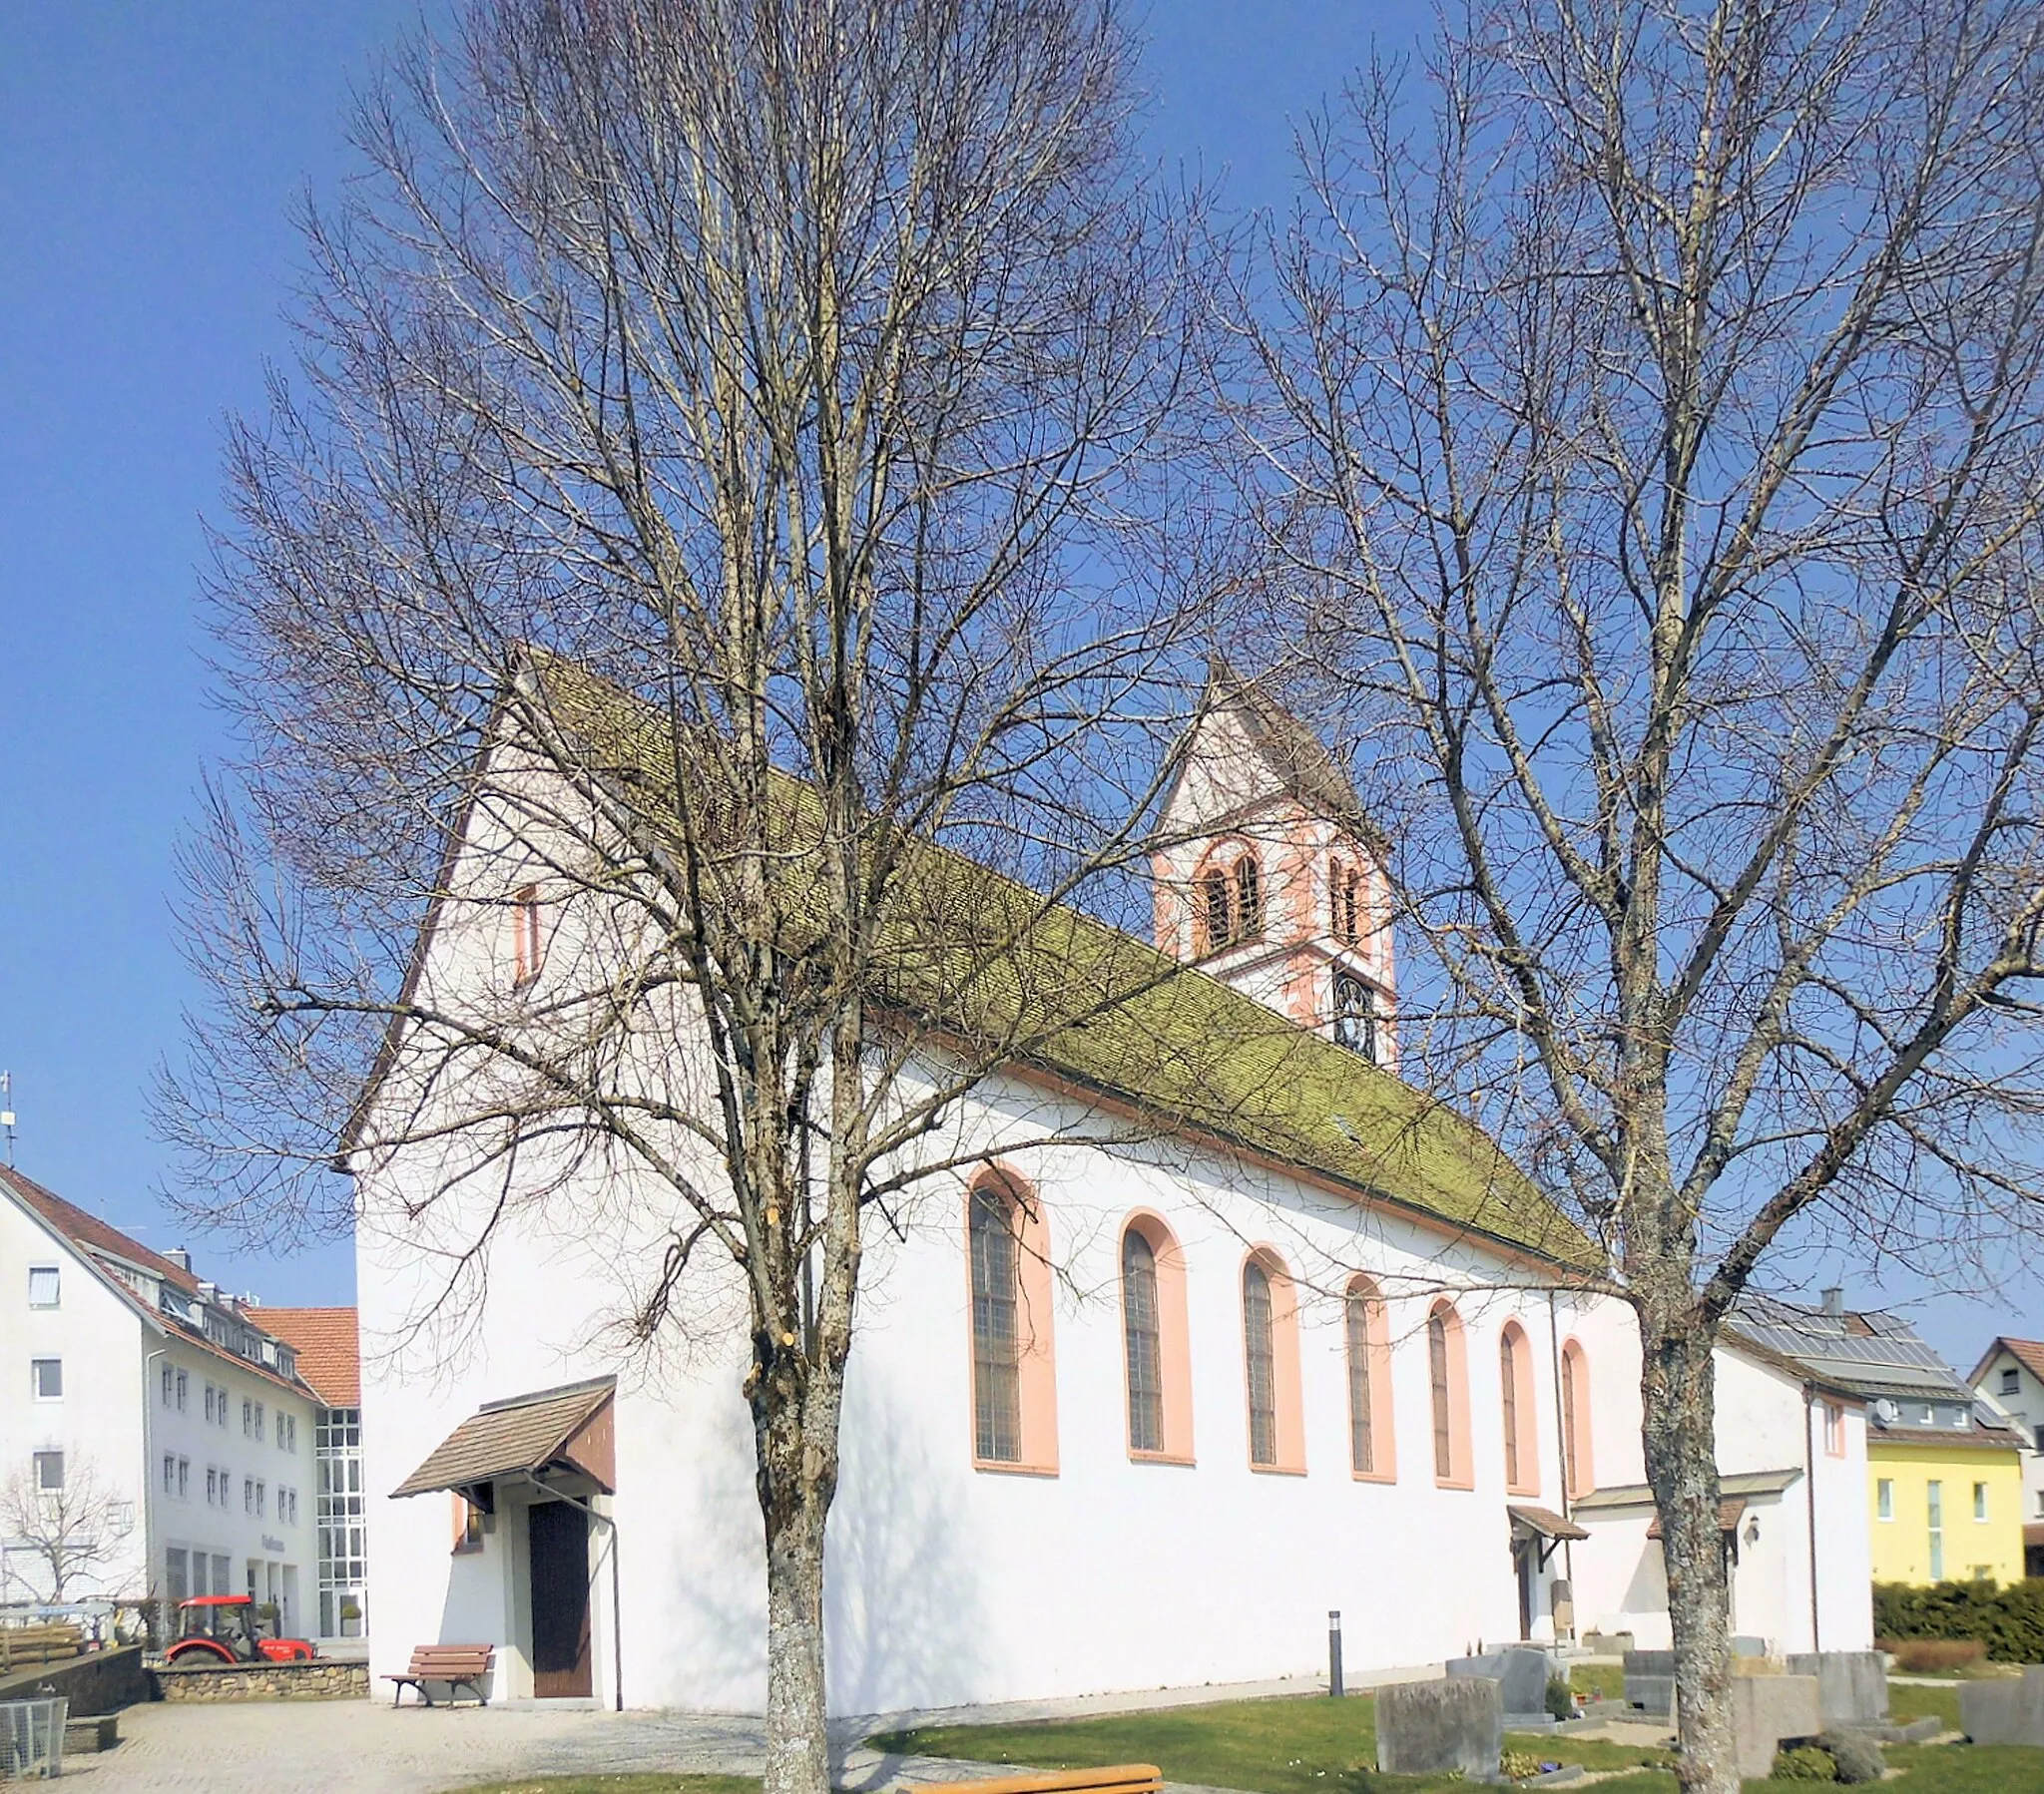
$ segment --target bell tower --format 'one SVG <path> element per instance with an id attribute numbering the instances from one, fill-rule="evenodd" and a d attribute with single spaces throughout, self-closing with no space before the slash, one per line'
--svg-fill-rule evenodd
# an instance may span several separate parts
<path id="1" fill-rule="evenodd" d="M 1397 1063 L 1395 987 L 1385 841 L 1364 813 L 1349 777 L 1311 732 L 1253 680 L 1243 678 L 1217 657 L 1164 803 L 1152 856 L 1156 944 L 1162 952 L 1196 965 L 1294 1022 L 1394 1071 Z"/>

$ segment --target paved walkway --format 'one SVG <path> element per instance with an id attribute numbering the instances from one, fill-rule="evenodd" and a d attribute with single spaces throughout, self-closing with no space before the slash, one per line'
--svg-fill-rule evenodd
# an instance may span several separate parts
<path id="1" fill-rule="evenodd" d="M 562 1774 L 660 1770 L 758 1774 L 764 1752 L 764 1725 L 758 1717 L 546 1709 L 391 1707 L 381 1700 L 230 1703 L 159 1703 L 129 1708 L 119 1716 L 123 1742 L 109 1753 L 68 1757 L 64 1777 L 87 1794 L 432 1794 L 479 1781 Z M 1320 1680 L 1297 1680 L 1130 1692 L 839 1722 L 838 1785 L 865 1794 L 912 1784 L 1009 1772 L 983 1765 L 885 1756 L 861 1747 L 858 1741 L 884 1724 L 1061 1718 L 1155 1709 L 1261 1695 L 1311 1694 L 1325 1688 Z M 1351 1685 L 1440 1674 L 1436 1666 L 1355 1677 Z"/>

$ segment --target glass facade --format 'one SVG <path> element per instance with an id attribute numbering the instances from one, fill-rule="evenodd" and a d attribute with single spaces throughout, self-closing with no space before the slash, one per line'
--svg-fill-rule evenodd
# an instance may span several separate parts
<path id="1" fill-rule="evenodd" d="M 359 1408 L 319 1409 L 316 1413 L 314 1436 L 318 1570 L 318 1635 L 325 1638 L 360 1637 L 366 1630 L 366 1563 L 360 1415 Z"/>

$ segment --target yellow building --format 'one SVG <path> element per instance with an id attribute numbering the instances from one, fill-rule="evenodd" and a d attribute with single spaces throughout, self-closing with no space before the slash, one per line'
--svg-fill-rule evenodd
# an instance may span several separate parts
<path id="1" fill-rule="evenodd" d="M 1867 1453 L 1871 1510 L 1871 1563 L 1874 1581 L 1919 1583 L 1987 1576 L 2006 1584 L 2024 1575 L 2021 1452 L 2015 1436 L 2003 1426 L 1974 1424 L 1960 1428 L 1898 1419 L 1889 1425 L 1869 1425 Z M 1930 1403 L 1889 1401 L 1886 1406 L 1919 1412 Z"/>

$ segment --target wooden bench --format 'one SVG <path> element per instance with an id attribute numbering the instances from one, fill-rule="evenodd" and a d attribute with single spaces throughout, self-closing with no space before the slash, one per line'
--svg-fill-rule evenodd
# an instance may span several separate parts
<path id="1" fill-rule="evenodd" d="M 913 1794 L 1161 1794 L 1163 1779 L 1160 1768 L 1149 1764 L 1126 1764 L 1107 1767 L 1021 1775 L 948 1784 L 932 1784 L 918 1787 Z"/>
<path id="2" fill-rule="evenodd" d="M 465 1684 L 481 1705 L 488 1705 L 483 1685 L 493 1666 L 494 1646 L 486 1644 L 443 1644 L 416 1645 L 406 1673 L 382 1678 L 394 1682 L 393 1706 L 399 1704 L 404 1687 L 412 1686 L 427 1707 L 434 1704 L 426 1683 L 441 1682 L 448 1684 L 450 1705 L 458 1689 Z"/>

